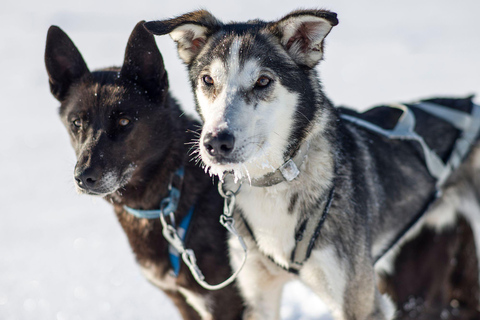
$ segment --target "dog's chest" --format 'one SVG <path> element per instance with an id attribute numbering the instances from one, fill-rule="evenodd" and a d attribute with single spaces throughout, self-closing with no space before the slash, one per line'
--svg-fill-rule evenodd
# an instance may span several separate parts
<path id="1" fill-rule="evenodd" d="M 269 256 L 281 266 L 288 267 L 290 259 L 291 253 L 295 245 L 295 231 L 297 224 L 297 214 L 295 211 L 289 212 L 289 206 L 291 199 L 290 193 L 284 190 L 276 191 L 274 187 L 269 189 L 244 186 L 242 191 L 237 197 L 237 205 L 241 208 L 242 212 L 252 231 L 259 249 L 265 254 Z"/>

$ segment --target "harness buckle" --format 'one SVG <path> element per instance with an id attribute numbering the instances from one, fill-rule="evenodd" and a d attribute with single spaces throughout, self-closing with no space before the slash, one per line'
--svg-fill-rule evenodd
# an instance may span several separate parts
<path id="1" fill-rule="evenodd" d="M 293 181 L 300 173 L 300 172 L 297 166 L 293 160 L 294 159 L 290 159 L 281 166 L 279 168 L 280 171 L 285 180 L 289 182 Z"/>

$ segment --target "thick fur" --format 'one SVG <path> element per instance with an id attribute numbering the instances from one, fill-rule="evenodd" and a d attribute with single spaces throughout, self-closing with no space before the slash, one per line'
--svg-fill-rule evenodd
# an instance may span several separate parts
<path id="1" fill-rule="evenodd" d="M 138 263 L 147 279 L 166 293 L 175 303 L 184 319 L 241 319 L 243 303 L 234 285 L 218 291 L 207 291 L 198 285 L 183 262 L 177 279 L 172 275 L 168 254 L 168 245 L 162 234 L 162 227 L 159 220 L 138 219 L 122 209 L 124 205 L 139 209 L 159 209 L 161 200 L 167 195 L 167 189 L 173 172 L 182 164 L 185 168 L 185 175 L 181 190 L 182 194 L 176 216 L 178 222 L 186 215 L 191 206 L 195 204 L 195 213 L 185 245 L 195 251 L 199 266 L 210 283 L 220 283 L 232 273 L 228 263 L 226 230 L 217 222 L 223 203 L 211 179 L 189 160 L 186 143 L 192 139 L 199 124 L 182 114 L 178 105 L 168 92 L 168 81 L 162 58 L 153 38 L 144 28 L 141 21 L 135 28 L 127 44 L 124 64 L 121 68 L 113 68 L 90 72 L 75 45 L 60 28 L 53 26 L 48 31 L 45 58 L 52 94 L 61 102 L 60 117 L 68 131 L 78 159 L 74 173 L 76 186 L 80 193 L 102 196 L 113 205 L 117 217 L 127 236 Z"/>
<path id="2" fill-rule="evenodd" d="M 446 319 L 480 319 L 478 308 L 480 293 L 478 274 L 478 250 L 470 223 L 472 219 L 478 219 L 478 213 L 475 206 L 471 207 L 477 200 L 478 196 L 474 194 L 465 194 L 463 199 L 470 199 L 462 204 L 456 196 L 450 197 L 449 201 L 452 205 L 436 205 L 423 221 L 411 229 L 388 254 L 375 265 L 378 272 L 380 291 L 388 294 L 396 302 L 397 311 L 395 319 L 421 319 L 425 320 Z M 442 127 L 435 124 L 435 119 L 422 112 L 417 112 L 413 107 L 418 123 L 416 130 L 428 139 L 429 144 L 433 146 L 438 154 L 448 155 L 454 139 L 458 138 L 459 132 L 451 136 L 444 136 Z M 340 112 L 364 119 L 388 129 L 394 128 L 400 114 L 399 110 L 386 107 L 376 107 L 366 112 L 360 114 L 350 109 L 340 107 Z M 471 109 L 471 97 L 466 99 L 432 99 L 427 101 L 467 112 Z"/>
<path id="3" fill-rule="evenodd" d="M 392 319 L 396 310 L 387 295 L 382 295 L 378 289 L 373 257 L 379 254 L 413 217 L 421 211 L 435 191 L 435 181 L 426 169 L 421 149 L 415 143 L 389 139 L 340 119 L 339 112 L 323 93 L 315 67 L 323 57 L 324 38 L 338 22 L 335 14 L 324 10 L 298 10 L 275 22 L 253 21 L 223 24 L 206 11 L 199 11 L 165 21 L 147 22 L 145 27 L 154 34 L 170 34 L 177 43 L 180 56 L 187 65 L 198 111 L 205 123 L 197 148 L 206 170 L 213 174 L 233 173 L 236 181 L 227 181 L 228 187 L 236 191 L 235 182 L 244 181 L 237 199 L 236 214 L 240 230 L 247 239 L 249 259 L 237 282 L 247 303 L 245 319 L 277 319 L 281 287 L 294 276 L 283 270 L 290 268 L 290 257 L 298 229 L 305 220 L 322 214 L 330 190 L 334 185 L 335 191 L 330 211 L 311 255 L 300 270 L 298 277 L 327 303 L 336 319 Z M 450 178 L 426 223 L 439 230 L 456 225 L 457 213 L 467 207 L 478 214 L 478 191 L 479 149 L 475 144 L 468 159 Z M 442 158 L 447 158 L 458 132 L 449 124 L 417 110 L 417 130 Z M 296 180 L 267 187 L 253 187 L 249 181 L 272 173 L 306 145 L 310 145 Z M 238 266 L 240 249 L 233 240 L 230 244 L 232 266 Z M 470 110 L 471 100 L 458 100 L 454 108 Z M 241 221 L 249 222 L 254 239 Z M 384 117 L 398 118 L 394 112 Z"/>
<path id="4" fill-rule="evenodd" d="M 394 272 L 384 274 L 382 278 L 381 290 L 388 293 L 396 303 L 398 309 L 396 319 L 422 319 L 426 320 L 447 319 L 465 319 L 471 320 L 480 318 L 478 307 L 479 296 L 478 263 L 477 257 L 474 253 L 476 249 L 474 235 L 469 224 L 463 217 L 459 217 L 457 225 L 440 231 L 424 226 L 420 234 L 403 245 L 394 262 Z"/>

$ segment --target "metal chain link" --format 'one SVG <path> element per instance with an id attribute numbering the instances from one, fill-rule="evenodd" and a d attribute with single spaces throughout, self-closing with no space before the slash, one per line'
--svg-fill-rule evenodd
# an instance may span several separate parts
<path id="1" fill-rule="evenodd" d="M 163 228 L 162 233 L 167 242 L 175 248 L 182 257 L 182 259 L 189 269 L 196 281 L 204 288 L 208 290 L 218 290 L 225 287 L 234 281 L 245 264 L 247 256 L 247 248 L 243 238 L 239 235 L 234 226 L 235 222 L 233 218 L 233 213 L 235 202 L 235 197 L 239 190 L 238 189 L 235 193 L 230 190 L 223 192 L 223 184 L 219 182 L 219 191 L 221 196 L 224 197 L 224 211 L 220 218 L 220 223 L 231 233 L 236 236 L 244 251 L 244 256 L 241 265 L 236 272 L 227 279 L 221 283 L 216 285 L 211 285 L 204 281 L 205 277 L 198 266 L 194 251 L 190 249 L 186 249 L 183 242 L 178 233 L 175 227 L 175 223 L 174 212 L 170 210 L 177 207 L 179 198 L 176 195 L 165 198 L 162 202 L 160 219 Z M 170 221 L 169 223 L 165 217 L 168 215 Z M 172 191 L 176 188 L 172 188 Z"/>

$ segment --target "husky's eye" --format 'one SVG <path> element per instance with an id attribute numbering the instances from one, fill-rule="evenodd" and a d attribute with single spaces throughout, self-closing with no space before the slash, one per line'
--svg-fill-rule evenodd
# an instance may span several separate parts
<path id="1" fill-rule="evenodd" d="M 72 121 L 72 122 L 75 127 L 80 128 L 82 125 L 82 120 L 80 119 L 76 119 Z"/>
<path id="2" fill-rule="evenodd" d="M 130 120 L 125 118 L 121 118 L 120 120 L 119 118 L 118 124 L 121 126 L 127 126 L 130 122 Z"/>
<path id="3" fill-rule="evenodd" d="M 214 83 L 214 81 L 212 77 L 208 75 L 204 75 L 203 78 L 202 77 L 204 83 L 208 86 L 212 86 Z"/>
<path id="4" fill-rule="evenodd" d="M 272 80 L 269 78 L 265 76 L 262 76 L 258 78 L 255 84 L 255 87 L 258 88 L 262 88 L 266 87 L 270 84 Z"/>

